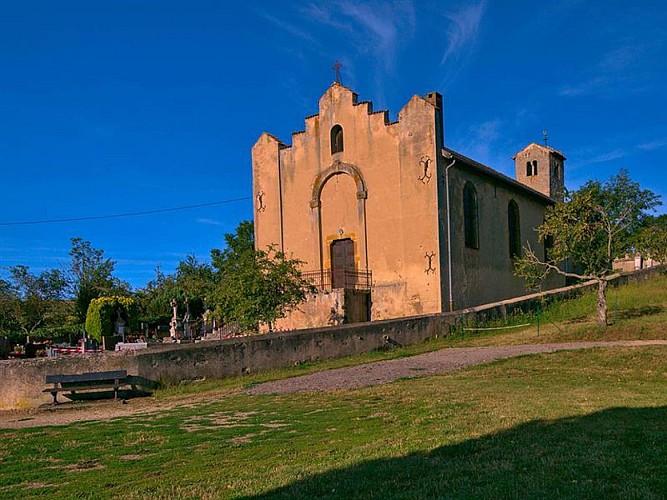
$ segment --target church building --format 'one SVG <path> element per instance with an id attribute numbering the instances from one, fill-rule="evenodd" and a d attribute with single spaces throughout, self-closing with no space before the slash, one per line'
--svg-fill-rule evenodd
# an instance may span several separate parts
<path id="1" fill-rule="evenodd" d="M 304 262 L 303 273 L 320 290 L 276 325 L 283 329 L 315 327 L 330 324 L 396 318 L 457 310 L 526 294 L 524 281 L 513 274 L 513 260 L 528 242 L 538 254 L 549 251 L 539 240 L 536 229 L 543 221 L 544 211 L 563 195 L 565 156 L 554 148 L 532 143 L 515 155 L 516 180 L 443 146 L 443 97 L 435 92 L 412 97 L 399 113 L 397 121 L 390 122 L 387 111 L 373 111 L 371 102 L 358 100 L 356 93 L 338 83 L 333 83 L 319 101 L 319 113 L 305 118 L 305 130 L 292 133 L 291 146 L 267 133 L 262 134 L 252 149 L 255 241 L 259 250 L 271 245 Z M 548 289 L 564 285 L 564 279 L 554 275 L 547 282 Z"/>

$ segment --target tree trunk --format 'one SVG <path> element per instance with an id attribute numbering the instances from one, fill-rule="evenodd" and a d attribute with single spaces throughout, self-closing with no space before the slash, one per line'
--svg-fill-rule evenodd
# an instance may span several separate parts
<path id="1" fill-rule="evenodd" d="M 607 326 L 607 312 L 606 289 L 608 282 L 601 278 L 598 282 L 597 305 L 597 322 L 599 326 Z"/>

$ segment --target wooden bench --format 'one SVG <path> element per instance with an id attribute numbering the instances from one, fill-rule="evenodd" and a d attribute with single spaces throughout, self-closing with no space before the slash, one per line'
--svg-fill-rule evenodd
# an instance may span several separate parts
<path id="1" fill-rule="evenodd" d="M 44 380 L 48 384 L 53 384 L 53 387 L 41 391 L 51 393 L 53 397 L 53 405 L 58 404 L 57 397 L 58 392 L 64 392 L 75 393 L 78 391 L 83 391 L 114 388 L 114 400 L 118 400 L 118 391 L 121 386 L 131 385 L 127 379 L 127 370 L 117 370 L 115 371 L 95 372 L 67 375 L 60 374 L 54 375 L 47 375 Z"/>

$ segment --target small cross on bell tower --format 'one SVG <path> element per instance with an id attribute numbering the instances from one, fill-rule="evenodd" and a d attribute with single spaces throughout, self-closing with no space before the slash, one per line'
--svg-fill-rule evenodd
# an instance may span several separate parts
<path id="1" fill-rule="evenodd" d="M 341 74 L 340 73 L 340 69 L 342 65 L 337 59 L 332 67 L 335 73 L 335 82 L 341 84 L 342 84 Z"/>

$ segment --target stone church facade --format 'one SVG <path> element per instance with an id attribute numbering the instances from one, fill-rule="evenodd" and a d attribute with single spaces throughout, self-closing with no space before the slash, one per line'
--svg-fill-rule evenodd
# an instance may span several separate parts
<path id="1" fill-rule="evenodd" d="M 386 319 L 456 310 L 525 294 L 524 281 L 514 276 L 512 259 L 527 242 L 539 252 L 547 251 L 534 230 L 542 223 L 545 209 L 562 195 L 565 157 L 554 149 L 533 143 L 515 155 L 516 180 L 443 146 L 443 98 L 436 92 L 412 97 L 399 113 L 397 122 L 390 122 L 386 111 L 373 111 L 371 102 L 359 102 L 356 93 L 335 82 L 319 100 L 319 113 L 305 119 L 305 130 L 293 133 L 291 146 L 264 132 L 252 149 L 255 235 L 257 249 L 275 245 L 290 256 L 304 261 L 303 272 L 320 290 L 278 324 L 279 329 L 306 328 L 336 323 Z M 551 276 L 547 287 L 563 286 L 562 278 Z"/>

